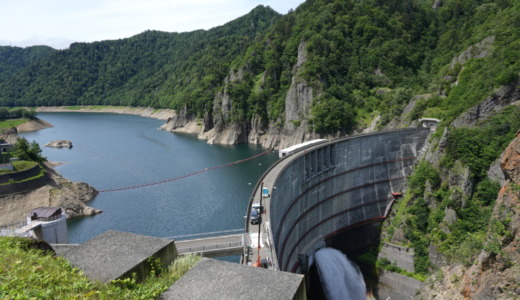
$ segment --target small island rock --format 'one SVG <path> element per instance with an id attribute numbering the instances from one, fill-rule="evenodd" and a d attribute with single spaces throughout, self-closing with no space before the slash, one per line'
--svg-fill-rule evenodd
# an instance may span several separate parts
<path id="1" fill-rule="evenodd" d="M 72 148 L 73 146 L 71 141 L 67 140 L 56 140 L 58 141 L 53 141 L 44 145 L 46 147 L 62 148 L 66 147 L 67 148 Z"/>

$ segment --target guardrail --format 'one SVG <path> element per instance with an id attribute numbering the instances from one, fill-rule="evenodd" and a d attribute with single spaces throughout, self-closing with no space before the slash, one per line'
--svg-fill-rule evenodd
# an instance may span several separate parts
<path id="1" fill-rule="evenodd" d="M 231 230 L 225 230 L 212 232 L 198 233 L 193 234 L 183 235 L 168 237 L 163 237 L 164 239 L 181 240 L 193 239 L 195 237 L 202 237 L 204 236 L 209 237 L 213 237 L 220 236 L 224 234 L 234 233 L 237 234 L 241 233 L 245 233 L 245 229 L 233 229 Z"/>
<path id="2" fill-rule="evenodd" d="M 221 243 L 210 245 L 197 246 L 184 248 L 178 248 L 177 250 L 179 254 L 196 253 L 208 252 L 210 251 L 221 250 L 223 251 L 238 248 L 237 250 L 241 251 L 242 249 L 242 242 L 231 242 L 227 243 Z"/>
<path id="3" fill-rule="evenodd" d="M 18 229 L 22 228 L 23 226 L 27 225 L 27 221 L 22 221 L 17 223 L 6 225 L 0 226 L 0 236 L 8 236 L 12 237 L 15 236 L 24 237 L 28 235 L 27 233 L 22 233 L 18 232 Z"/>

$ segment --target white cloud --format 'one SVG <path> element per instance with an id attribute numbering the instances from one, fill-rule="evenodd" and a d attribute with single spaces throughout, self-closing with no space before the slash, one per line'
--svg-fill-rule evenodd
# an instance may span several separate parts
<path id="1" fill-rule="evenodd" d="M 25 46 L 30 45 L 31 41 L 35 43 L 46 43 L 57 48 L 65 48 L 63 41 L 82 41 L 89 42 L 101 40 L 124 38 L 140 33 L 146 30 L 159 30 L 173 32 L 182 32 L 200 29 L 207 29 L 221 25 L 248 13 L 253 8 L 261 4 L 268 5 L 281 13 L 286 13 L 290 9 L 296 7 L 305 0 L 217 0 L 193 0 L 189 1 L 169 0 L 64 0 L 9 0 L 0 2 L 0 43 L 4 45 L 14 45 Z"/>

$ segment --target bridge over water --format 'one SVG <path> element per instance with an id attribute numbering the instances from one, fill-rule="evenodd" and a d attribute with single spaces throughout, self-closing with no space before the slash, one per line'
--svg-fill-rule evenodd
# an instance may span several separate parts
<path id="1" fill-rule="evenodd" d="M 263 258 L 268 257 L 274 269 L 299 273 L 306 273 L 312 264 L 312 257 L 315 249 L 324 245 L 336 247 L 340 245 L 343 251 L 354 251 L 367 246 L 379 236 L 379 225 L 385 218 L 394 200 L 394 195 L 404 192 L 406 185 L 406 178 L 411 173 L 425 143 L 429 130 L 425 128 L 410 128 L 355 136 L 339 139 L 304 150 L 277 162 L 265 173 L 255 188 L 249 203 L 260 202 L 260 191 L 262 183 L 271 190 L 271 197 L 262 200 L 267 212 L 263 217 L 261 228 L 250 224 L 248 219 L 246 225 L 246 232 L 261 232 L 261 242 L 264 246 L 257 250 L 253 242 L 244 248 L 244 263 L 256 262 L 258 253 Z M 246 215 L 250 216 L 251 204 Z"/>

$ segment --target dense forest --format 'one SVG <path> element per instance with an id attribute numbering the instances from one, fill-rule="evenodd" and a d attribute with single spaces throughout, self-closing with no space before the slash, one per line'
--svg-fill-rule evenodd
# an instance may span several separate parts
<path id="1" fill-rule="evenodd" d="M 259 6 L 247 15 L 216 28 L 185 33 L 172 33 L 148 31 L 127 39 L 89 43 L 73 43 L 68 50 L 52 51 L 46 47 L 32 47 L 26 48 L 0 47 L 0 106 L 106 105 L 149 106 L 160 108 L 186 109 L 189 115 L 199 117 L 212 112 L 215 95 L 225 89 L 233 101 L 232 115 L 227 116 L 231 122 L 244 122 L 256 115 L 273 122 L 283 117 L 284 101 L 293 76 L 299 46 L 304 44 L 307 57 L 300 76 L 317 90 L 310 116 L 302 116 L 310 121 L 317 132 L 347 132 L 380 112 L 383 125 L 401 112 L 412 96 L 422 93 L 435 93 L 433 100 L 419 102 L 411 118 L 426 115 L 449 121 L 491 93 L 498 86 L 514 82 L 519 73 L 519 3 L 511 0 L 486 1 L 452 0 L 433 8 L 430 1 L 350 1 L 310 0 L 282 17 L 268 7 Z M 470 46 L 488 37 L 493 37 L 493 54 L 483 59 L 469 60 L 462 69 L 463 62 L 450 65 L 454 57 Z M 226 84 L 226 76 L 236 70 L 243 70 L 241 79 Z M 453 86 L 449 79 L 460 77 L 458 85 Z M 302 120 L 291 120 L 296 124 Z"/>
<path id="2" fill-rule="evenodd" d="M 40 55 L 37 60 L 27 53 L 36 52 L 41 47 L 31 47 L 23 49 L 8 47 L 0 47 L 0 60 L 3 66 L 0 73 L 1 85 L 0 106 L 35 106 L 103 104 L 108 105 L 141 106 L 151 106 L 159 108 L 178 108 L 187 103 L 193 112 L 203 109 L 217 86 L 221 84 L 233 59 L 242 54 L 254 40 L 258 33 L 266 30 L 280 15 L 270 8 L 258 7 L 245 16 L 208 31 L 202 30 L 186 33 L 172 33 L 153 31 L 147 31 L 133 37 L 119 40 L 90 43 L 72 43 L 69 49 Z M 25 55 L 33 59 L 24 59 Z"/>
<path id="3" fill-rule="evenodd" d="M 500 240 L 506 237 L 509 224 L 504 220 L 490 221 L 494 203 L 500 185 L 489 178 L 486 172 L 520 128 L 520 109 L 513 105 L 468 128 L 450 126 L 460 115 L 490 97 L 495 97 L 499 88 L 508 86 L 517 91 L 520 71 L 520 1 L 510 0 L 309 0 L 283 17 L 268 7 L 259 6 L 245 16 L 213 29 L 182 33 L 148 31 L 127 39 L 89 43 L 73 43 L 68 50 L 55 50 L 45 47 L 14 48 L 0 46 L 0 106 L 108 105 L 145 106 L 177 109 L 190 118 L 225 118 L 225 124 L 242 124 L 246 131 L 250 129 L 252 121 L 260 119 L 264 129 L 289 123 L 296 127 L 305 122 L 309 123 L 308 131 L 324 135 L 343 134 L 366 128 L 377 116 L 379 128 L 388 128 L 397 119 L 408 124 L 422 117 L 434 117 L 442 120 L 432 143 L 438 150 L 438 160 L 421 162 L 409 183 L 410 190 L 397 215 L 386 230 L 387 240 L 412 246 L 416 253 L 415 272 L 426 276 L 434 269 L 429 250 L 433 247 L 450 261 L 470 265 L 482 249 L 495 254 L 500 252 Z M 298 82 L 313 88 L 309 114 L 289 119 L 285 113 L 289 89 Z M 471 188 L 467 194 L 453 186 L 447 177 L 467 170 Z M 446 225 L 447 210 L 456 215 L 456 221 Z M 490 226 L 496 239 L 490 240 L 488 236 Z M 227 96 L 229 108 L 221 103 Z"/>

